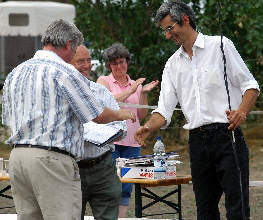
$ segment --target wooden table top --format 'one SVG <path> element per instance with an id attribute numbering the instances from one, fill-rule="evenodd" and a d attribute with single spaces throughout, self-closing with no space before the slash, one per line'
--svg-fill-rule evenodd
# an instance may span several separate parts
<path id="1" fill-rule="evenodd" d="M 121 178 L 121 182 L 124 183 L 137 183 L 141 184 L 142 187 L 147 187 L 162 186 L 175 185 L 184 184 L 188 184 L 192 179 L 193 178 L 189 175 L 184 175 L 182 176 L 177 176 L 176 178 L 172 179 L 135 179 L 131 178 L 125 179 Z M 0 181 L 10 181 L 10 177 L 6 175 L 4 176 L 0 176 Z"/>
<path id="2" fill-rule="evenodd" d="M 192 179 L 193 178 L 189 175 L 184 175 L 180 176 L 176 176 L 176 178 L 172 179 L 136 179 L 130 178 L 124 179 L 122 178 L 120 179 L 122 183 L 138 183 L 142 186 L 140 187 L 147 187 L 164 186 L 173 185 L 188 184 Z"/>
<path id="3" fill-rule="evenodd" d="M 6 175 L 4 176 L 0 175 L 0 181 L 6 181 L 4 180 L 9 181 L 10 181 L 10 177 Z"/>

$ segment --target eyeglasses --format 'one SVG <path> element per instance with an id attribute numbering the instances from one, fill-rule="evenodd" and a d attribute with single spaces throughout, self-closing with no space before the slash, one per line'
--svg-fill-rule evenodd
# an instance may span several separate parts
<path id="1" fill-rule="evenodd" d="M 167 27 L 166 29 L 162 31 L 165 36 L 167 34 L 165 33 L 170 33 L 173 29 L 176 23 L 177 25 L 177 22 L 176 22 L 171 26 Z"/>
<path id="2" fill-rule="evenodd" d="M 127 63 L 126 60 L 121 60 L 118 62 L 111 62 L 110 65 L 117 66 L 118 65 L 122 65 Z"/>

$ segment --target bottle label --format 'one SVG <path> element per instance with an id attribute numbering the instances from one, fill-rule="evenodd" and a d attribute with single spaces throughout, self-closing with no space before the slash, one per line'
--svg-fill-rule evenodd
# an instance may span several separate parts
<path id="1" fill-rule="evenodd" d="M 154 159 L 154 167 L 164 167 L 165 165 L 165 160 L 161 159 Z"/>
<path id="2" fill-rule="evenodd" d="M 176 177 L 176 166 L 167 166 L 166 169 L 166 178 L 168 179 L 172 179 Z"/>

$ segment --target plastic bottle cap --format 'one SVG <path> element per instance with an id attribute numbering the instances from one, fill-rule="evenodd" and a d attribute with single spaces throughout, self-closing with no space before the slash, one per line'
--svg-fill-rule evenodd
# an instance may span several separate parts
<path id="1" fill-rule="evenodd" d="M 159 136 L 155 139 L 157 140 L 161 140 L 161 136 Z"/>

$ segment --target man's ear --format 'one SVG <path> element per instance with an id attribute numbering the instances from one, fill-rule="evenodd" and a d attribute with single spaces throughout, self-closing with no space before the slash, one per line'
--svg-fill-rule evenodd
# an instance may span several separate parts
<path id="1" fill-rule="evenodd" d="M 72 41 L 68 40 L 66 45 L 65 48 L 67 49 L 71 48 L 71 42 Z"/>
<path id="2" fill-rule="evenodd" d="M 189 18 L 185 13 L 182 17 L 182 23 L 187 25 L 188 23 L 189 25 Z"/>

